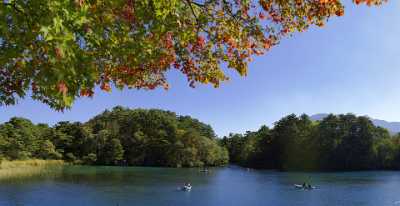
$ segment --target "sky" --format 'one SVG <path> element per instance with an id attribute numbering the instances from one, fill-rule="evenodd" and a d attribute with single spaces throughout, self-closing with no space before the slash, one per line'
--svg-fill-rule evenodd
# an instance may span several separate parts
<path id="1" fill-rule="evenodd" d="M 0 106 L 0 124 L 15 116 L 28 118 L 35 123 L 47 123 L 52 125 L 59 121 L 86 121 L 105 110 L 118 105 L 131 108 L 155 108 L 173 111 L 180 115 L 189 115 L 211 125 L 219 136 L 256 130 L 262 125 L 272 126 L 274 122 L 288 114 L 345 113 L 352 113 L 390 121 L 400 121 L 400 1 L 390 0 L 387 4 L 378 8 L 347 4 L 345 17 L 331 19 L 324 28 L 314 28 L 284 40 L 267 54 L 256 58 L 249 66 L 249 71 L 247 77 L 241 77 L 233 71 L 228 73 L 231 79 L 216 89 L 208 85 L 200 85 L 194 89 L 189 87 L 185 77 L 176 71 L 167 74 L 171 86 L 169 90 L 158 89 L 151 91 L 129 90 L 114 90 L 110 93 L 97 91 L 94 98 L 83 98 L 76 101 L 71 110 L 57 113 L 44 104 L 34 101 L 28 97 L 20 101 L 16 106 Z"/>

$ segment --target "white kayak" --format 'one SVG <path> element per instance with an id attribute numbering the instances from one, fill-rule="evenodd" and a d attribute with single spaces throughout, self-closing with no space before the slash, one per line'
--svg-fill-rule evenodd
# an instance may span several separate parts
<path id="1" fill-rule="evenodd" d="M 193 186 L 184 186 L 177 189 L 180 189 L 178 190 L 185 191 L 191 191 L 192 187 Z"/>
<path id="2" fill-rule="evenodd" d="M 294 184 L 294 187 L 298 189 L 302 189 L 307 190 L 316 189 L 316 187 L 314 186 L 309 187 L 305 187 L 302 185 L 298 184 Z"/>

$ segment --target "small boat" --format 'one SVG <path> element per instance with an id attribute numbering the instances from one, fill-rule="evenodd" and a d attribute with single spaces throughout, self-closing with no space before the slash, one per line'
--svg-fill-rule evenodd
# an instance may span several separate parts
<path id="1" fill-rule="evenodd" d="M 199 170 L 199 172 L 206 173 L 210 172 L 209 171 L 208 169 L 201 169 L 203 170 Z"/>
<path id="2" fill-rule="evenodd" d="M 310 190 L 315 189 L 317 188 L 314 186 L 305 186 L 298 184 L 294 184 L 294 187 L 298 189 Z"/>
<path id="3" fill-rule="evenodd" d="M 191 191 L 192 187 L 191 185 L 186 185 L 182 187 L 179 189 L 182 191 Z"/>
<path id="4" fill-rule="evenodd" d="M 303 185 L 298 184 L 294 184 L 294 187 L 299 189 L 303 189 Z"/>

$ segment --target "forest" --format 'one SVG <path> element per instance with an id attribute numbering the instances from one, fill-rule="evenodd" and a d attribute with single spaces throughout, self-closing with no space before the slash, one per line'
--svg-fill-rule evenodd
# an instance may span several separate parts
<path id="1" fill-rule="evenodd" d="M 246 167 L 262 169 L 273 169 L 285 171 L 339 171 L 400 169 L 400 134 L 391 135 L 387 129 L 375 126 L 368 117 L 356 116 L 352 114 L 330 115 L 319 121 L 313 121 L 306 115 L 297 116 L 293 114 L 285 117 L 274 123 L 273 127 L 262 126 L 258 131 L 249 131 L 244 134 L 231 134 L 222 138 L 218 138 L 211 126 L 189 116 L 181 116 L 169 111 L 154 109 L 129 109 L 117 105 L 111 111 L 107 110 L 84 123 L 76 122 L 59 122 L 52 127 L 45 124 L 34 124 L 28 119 L 14 117 L 7 122 L 0 124 L 0 159 L 9 160 L 43 159 L 48 160 L 62 160 L 76 164 L 99 165 L 187 167 L 219 166 L 231 163 Z"/>
<path id="2" fill-rule="evenodd" d="M 188 116 L 179 116 L 172 112 L 153 109 L 148 110 L 142 109 L 129 109 L 121 107 L 115 107 L 111 111 L 107 110 L 85 123 L 75 122 L 59 122 L 51 127 L 45 124 L 33 124 L 30 120 L 22 118 L 12 118 L 7 122 L 0 124 L 0 159 L 13 160 L 40 159 L 61 159 L 76 164 L 101 165 L 157 166 L 184 167 L 207 166 L 218 166 L 228 163 L 228 154 L 226 149 L 218 145 L 214 131 L 210 126 Z"/>
<path id="3" fill-rule="evenodd" d="M 287 171 L 343 171 L 366 170 L 377 170 L 400 169 L 400 134 L 392 135 L 386 129 L 374 126 L 368 117 L 360 116 L 358 117 L 352 114 L 330 115 L 320 121 L 313 121 L 306 115 L 297 116 L 293 114 L 285 117 L 276 122 L 272 128 L 262 126 L 258 131 L 252 132 L 249 131 L 244 134 L 231 134 L 227 137 L 222 138 L 221 143 L 228 149 L 231 162 L 242 166 L 255 168 L 272 169 Z"/>

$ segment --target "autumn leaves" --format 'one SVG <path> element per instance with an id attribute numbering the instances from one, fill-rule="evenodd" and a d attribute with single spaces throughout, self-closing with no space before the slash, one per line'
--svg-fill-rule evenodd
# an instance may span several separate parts
<path id="1" fill-rule="evenodd" d="M 225 0 L 195 1 L 191 0 L 141 0 L 89 1 L 85 0 L 61 1 L 45 0 L 41 1 L 12 1 L 12 4 L 1 5 L 0 18 L 5 20 L 0 25 L 2 50 L 7 52 L 1 53 L 0 84 L 0 104 L 15 104 L 17 98 L 25 96 L 26 91 L 32 90 L 32 97 L 45 103 L 56 109 L 70 108 L 75 99 L 82 96 L 93 97 L 96 86 L 107 92 L 114 88 L 154 89 L 158 87 L 169 88 L 165 74 L 172 69 L 182 72 L 186 77 L 190 86 L 195 87 L 197 83 L 209 84 L 218 87 L 221 82 L 228 79 L 221 65 L 225 65 L 230 69 L 236 70 L 240 75 L 247 75 L 248 65 L 255 55 L 264 55 L 283 38 L 297 32 L 304 32 L 312 25 L 323 26 L 329 17 L 344 15 L 344 8 L 341 0 L 236 0 L 231 1 Z M 381 5 L 385 0 L 354 0 L 355 4 Z M 22 15 L 20 9 L 32 15 Z M 9 82 L 20 82 L 17 84 L 9 84 Z"/>

